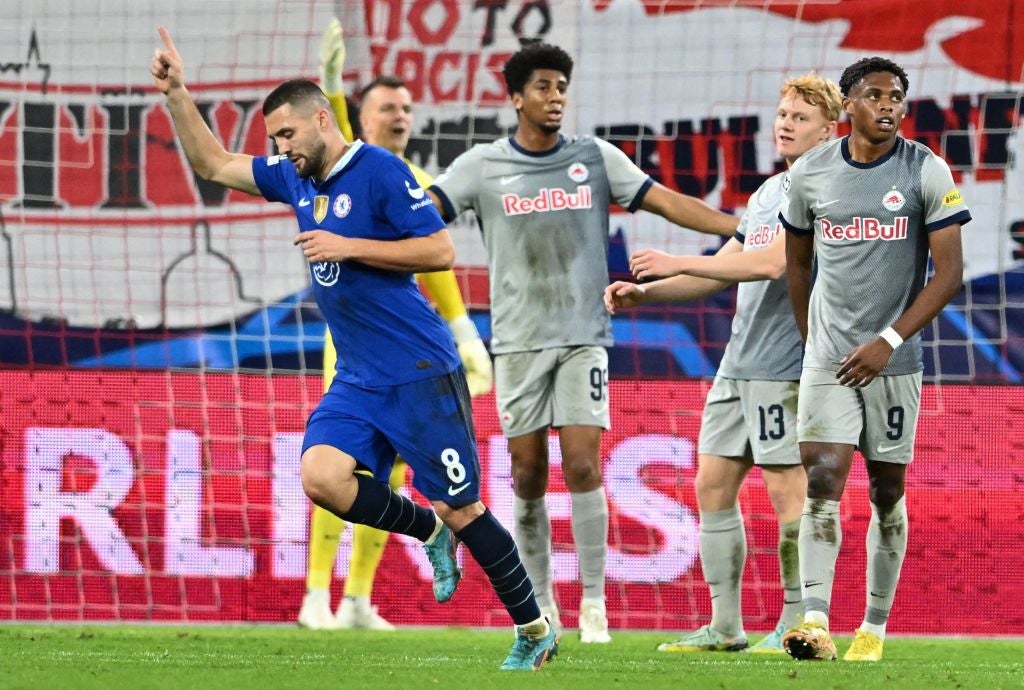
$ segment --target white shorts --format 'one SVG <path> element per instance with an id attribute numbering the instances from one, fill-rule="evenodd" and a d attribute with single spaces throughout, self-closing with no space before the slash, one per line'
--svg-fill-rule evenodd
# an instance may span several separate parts
<path id="1" fill-rule="evenodd" d="M 800 461 L 796 430 L 797 426 L 797 400 L 799 385 L 796 381 L 739 380 L 716 376 L 705 401 L 698 446 L 698 453 L 726 457 L 737 457 L 752 460 L 757 465 L 799 465 Z"/>
<path id="2" fill-rule="evenodd" d="M 842 443 L 856 445 L 867 460 L 909 465 L 912 459 L 922 388 L 922 373 L 878 377 L 861 389 L 839 384 L 834 371 L 805 367 L 802 372 L 799 396 L 799 419 L 798 436 L 800 442 Z"/>
<path id="3" fill-rule="evenodd" d="M 547 427 L 560 427 L 576 425 L 595 426 L 608 429 L 610 425 L 608 398 L 607 352 L 602 346 L 576 346 L 495 355 L 496 396 L 499 418 L 504 434 L 508 437 L 515 437 Z"/>

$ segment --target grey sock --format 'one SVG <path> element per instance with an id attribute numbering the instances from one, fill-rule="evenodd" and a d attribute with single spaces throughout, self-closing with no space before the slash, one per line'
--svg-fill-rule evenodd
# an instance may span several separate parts
<path id="1" fill-rule="evenodd" d="M 907 548 L 908 528 L 908 520 L 905 497 L 901 497 L 893 507 L 887 509 L 872 505 L 872 515 L 867 534 L 867 604 L 864 621 L 874 624 L 885 624 L 889 615 Z"/>
<path id="2" fill-rule="evenodd" d="M 514 538 L 527 573 L 533 585 L 536 599 L 540 607 L 555 607 L 552 577 L 551 554 L 551 525 L 545 497 L 533 500 L 527 500 L 513 496 Z"/>
<path id="3" fill-rule="evenodd" d="M 579 570 L 582 583 L 582 599 L 605 599 L 605 575 L 608 547 L 608 504 L 604 488 L 600 487 L 592 491 L 580 493 L 570 493 L 571 503 L 572 530 L 579 561 Z"/>
<path id="4" fill-rule="evenodd" d="M 701 512 L 699 534 L 700 556 L 705 580 L 710 589 L 712 609 L 711 628 L 725 635 L 734 636 L 743 632 L 741 613 L 741 585 L 746 556 L 746 541 L 742 515 L 738 506 L 726 510 L 711 512 Z"/>
<path id="5" fill-rule="evenodd" d="M 779 621 L 786 629 L 794 628 L 799 622 L 799 617 L 802 612 L 802 598 L 800 578 L 799 555 L 799 536 L 801 520 L 799 519 L 779 525 L 779 540 L 778 549 L 780 565 L 780 573 L 783 592 L 783 605 Z"/>
<path id="6" fill-rule="evenodd" d="M 807 498 L 803 511 L 799 535 L 799 568 L 802 585 L 803 606 L 805 615 L 811 611 L 821 612 L 827 617 L 829 613 L 835 570 L 835 566 L 842 540 L 838 501 Z"/>

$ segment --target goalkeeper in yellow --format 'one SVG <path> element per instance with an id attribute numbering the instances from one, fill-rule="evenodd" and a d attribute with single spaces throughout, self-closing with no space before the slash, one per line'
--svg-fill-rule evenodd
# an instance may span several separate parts
<path id="1" fill-rule="evenodd" d="M 329 592 L 340 534 L 345 528 L 345 522 L 322 508 L 314 507 L 311 522 L 306 592 L 298 618 L 298 625 L 311 629 L 363 628 L 377 630 L 391 630 L 395 627 L 379 615 L 370 600 L 376 570 L 386 544 L 388 533 L 363 525 L 353 526 L 353 547 L 343 597 L 336 614 L 332 612 Z M 468 315 L 453 270 L 417 275 L 418 280 L 451 328 L 464 366 L 471 395 L 476 396 L 490 392 L 493 383 L 492 364 L 488 353 Z M 402 159 L 412 131 L 412 99 L 402 80 L 396 77 L 380 77 L 369 84 L 361 91 L 360 122 L 366 142 L 389 149 Z M 345 53 L 341 24 L 334 18 L 325 31 L 320 50 L 321 84 L 330 101 L 342 131 L 349 142 L 354 140 L 340 77 Z M 325 336 L 324 357 L 324 390 L 329 387 L 335 372 L 336 352 L 328 331 Z M 393 466 L 389 484 L 396 492 L 405 482 L 407 465 L 399 460 Z M 409 167 L 422 188 L 427 189 L 434 180 L 424 171 L 410 162 Z"/>

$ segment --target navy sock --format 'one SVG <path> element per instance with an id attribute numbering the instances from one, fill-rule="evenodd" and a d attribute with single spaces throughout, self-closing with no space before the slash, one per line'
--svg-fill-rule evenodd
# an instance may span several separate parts
<path id="1" fill-rule="evenodd" d="M 430 509 L 419 506 L 409 499 L 394 491 L 386 484 L 364 474 L 354 474 L 358 484 L 358 491 L 352 506 L 348 512 L 340 517 L 350 522 L 367 525 L 382 530 L 411 536 L 422 541 L 429 539 L 436 527 L 435 513 Z"/>
<path id="2" fill-rule="evenodd" d="M 494 517 L 488 509 L 483 514 L 457 533 L 457 538 L 463 542 L 473 557 L 488 576 L 496 593 L 516 625 L 524 625 L 538 619 L 541 614 L 535 598 L 532 586 L 512 536 Z"/>

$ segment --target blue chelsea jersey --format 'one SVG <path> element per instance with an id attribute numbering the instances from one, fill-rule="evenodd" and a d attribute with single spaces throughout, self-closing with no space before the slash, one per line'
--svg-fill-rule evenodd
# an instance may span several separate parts
<path id="1" fill-rule="evenodd" d="M 315 299 L 326 321 L 337 350 L 337 378 L 354 385 L 372 387 L 396 385 L 446 374 L 456 369 L 460 361 L 449 329 L 420 291 L 412 273 L 378 269 L 353 261 L 311 263 L 312 285 Z M 387 150 L 356 141 L 322 183 L 298 176 L 292 163 L 284 156 L 258 157 L 253 160 L 253 176 L 265 199 L 289 204 L 295 211 L 300 231 L 323 229 L 347 237 L 389 241 L 430 235 L 446 227 L 427 194 L 419 187 L 407 165 Z"/>

